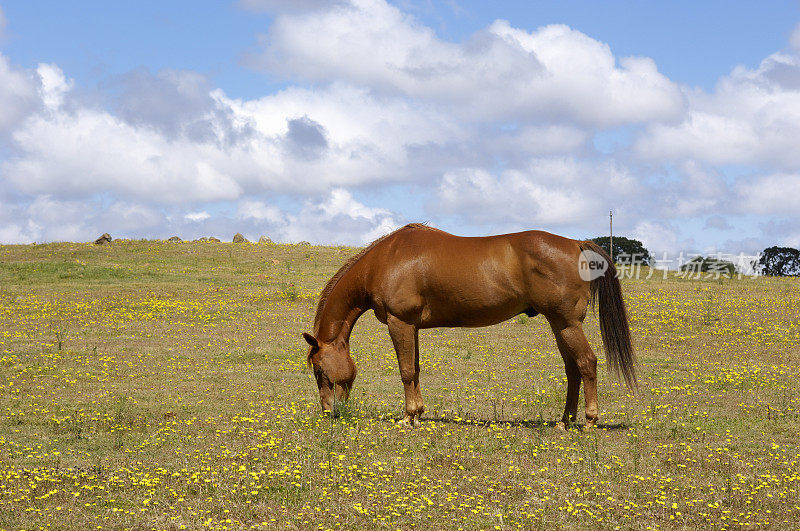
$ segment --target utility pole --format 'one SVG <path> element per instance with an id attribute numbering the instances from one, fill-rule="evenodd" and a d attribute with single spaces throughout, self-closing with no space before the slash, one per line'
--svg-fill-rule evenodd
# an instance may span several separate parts
<path id="1" fill-rule="evenodd" d="M 609 222 L 610 236 L 609 249 L 610 253 L 609 253 L 611 260 L 612 264 L 614 263 L 613 246 L 613 211 L 609 210 Z"/>

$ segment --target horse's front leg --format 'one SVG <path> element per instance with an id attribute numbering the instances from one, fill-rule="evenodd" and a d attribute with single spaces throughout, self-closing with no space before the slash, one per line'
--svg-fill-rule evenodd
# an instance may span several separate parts
<path id="1" fill-rule="evenodd" d="M 404 386 L 405 394 L 405 416 L 403 422 L 413 426 L 418 426 L 421 414 L 425 411 L 419 383 L 419 369 L 418 331 L 415 326 L 404 322 L 391 315 L 387 315 L 387 325 L 397 354 L 401 378 Z"/>

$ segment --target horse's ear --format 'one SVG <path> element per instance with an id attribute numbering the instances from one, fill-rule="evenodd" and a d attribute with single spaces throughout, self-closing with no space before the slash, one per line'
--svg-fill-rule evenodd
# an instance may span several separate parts
<path id="1" fill-rule="evenodd" d="M 317 348 L 319 348 L 319 344 L 316 338 L 313 336 L 309 334 L 304 332 L 302 335 L 306 342 L 311 346 Z"/>

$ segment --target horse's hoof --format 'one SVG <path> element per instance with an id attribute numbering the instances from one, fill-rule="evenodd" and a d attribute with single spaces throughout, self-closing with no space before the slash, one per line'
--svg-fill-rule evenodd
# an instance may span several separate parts
<path id="1" fill-rule="evenodd" d="M 406 427 L 413 428 L 417 428 L 420 424 L 418 419 L 416 416 L 406 415 L 402 420 L 397 423 L 400 425 Z"/>
<path id="2" fill-rule="evenodd" d="M 566 433 L 567 429 L 565 424 L 562 420 L 555 425 L 555 430 L 559 432 Z"/>

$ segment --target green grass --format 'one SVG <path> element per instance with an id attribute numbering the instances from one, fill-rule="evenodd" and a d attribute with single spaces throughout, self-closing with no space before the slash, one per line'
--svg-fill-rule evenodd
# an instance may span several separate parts
<path id="1" fill-rule="evenodd" d="M 792 528 L 800 518 L 799 444 L 800 284 L 794 279 L 688 280 L 660 276 L 622 281 L 641 367 L 639 394 L 633 395 L 605 373 L 602 353 L 599 389 L 602 428 L 586 432 L 577 427 L 562 435 L 552 427 L 562 413 L 566 385 L 561 360 L 545 320 L 520 317 L 490 328 L 421 331 L 421 380 L 427 411 L 418 430 L 398 427 L 404 405 L 396 360 L 387 331 L 368 313 L 358 322 L 350 343 L 360 372 L 351 398 L 337 420 L 321 415 L 301 333 L 310 330 L 319 290 L 355 249 L 280 245 L 119 241 L 107 246 L 56 244 L 0 248 L 0 528 L 146 529 L 247 528 L 509 529 Z M 585 324 L 591 344 L 600 345 L 595 315 Z"/>

